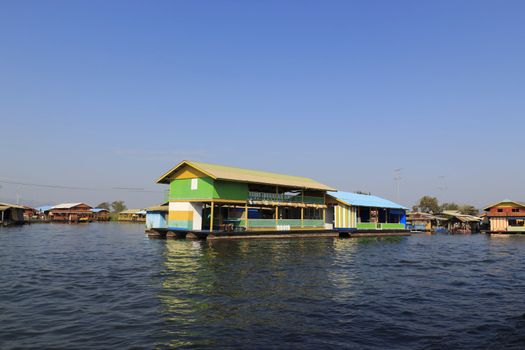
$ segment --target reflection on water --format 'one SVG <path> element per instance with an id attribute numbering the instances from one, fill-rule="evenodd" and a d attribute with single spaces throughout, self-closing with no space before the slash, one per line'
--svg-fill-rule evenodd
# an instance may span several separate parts
<path id="1" fill-rule="evenodd" d="M 525 240 L 517 241 L 515 246 L 496 245 L 486 236 L 423 236 L 386 240 L 367 239 L 363 240 L 330 239 L 217 241 L 205 242 L 166 241 L 163 290 L 160 294 L 166 341 L 158 343 L 158 347 L 242 347 L 265 348 L 269 347 L 332 348 L 395 348 L 406 349 L 450 346 L 456 348 L 468 348 L 505 343 L 510 348 L 523 346 L 523 333 L 519 327 L 525 309 L 523 281 L 516 281 L 516 268 L 508 268 L 507 264 L 516 264 L 521 258 L 515 254 L 525 252 Z M 515 306 L 506 308 L 498 304 L 503 299 Z M 520 268 L 519 275 L 525 277 Z"/>
<path id="2" fill-rule="evenodd" d="M 29 348 L 105 349 L 112 348 L 285 348 L 420 349 L 525 348 L 525 237 L 493 238 L 482 235 L 422 235 L 391 240 L 313 239 L 267 240 L 243 240 L 200 242 L 177 240 L 148 240 L 140 225 L 92 224 L 88 225 L 34 225 L 0 231 L 0 349 Z"/>
<path id="3" fill-rule="evenodd" d="M 326 254 L 333 254 L 335 240 L 299 240 L 223 241 L 203 243 L 180 241 L 167 241 L 165 257 L 166 272 L 161 295 L 167 330 L 173 338 L 167 345 L 223 346 L 226 338 L 228 346 L 241 346 L 249 341 L 265 334 L 269 337 L 280 329 L 298 329 L 301 333 L 313 331 L 304 320 L 304 314 L 322 317 L 325 311 L 322 302 L 332 299 L 334 289 L 330 283 L 330 259 L 326 259 Z M 304 303 L 313 301 L 321 303 L 305 308 Z M 323 281 L 324 287 L 319 289 L 319 281 Z M 297 266 L 307 267 L 298 270 Z"/>

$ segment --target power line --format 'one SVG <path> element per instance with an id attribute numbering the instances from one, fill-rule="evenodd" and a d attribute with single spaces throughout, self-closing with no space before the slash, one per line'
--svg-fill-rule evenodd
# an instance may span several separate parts
<path id="1" fill-rule="evenodd" d="M 59 189 L 74 190 L 99 191 L 117 190 L 122 191 L 134 192 L 147 193 L 163 193 L 166 191 L 146 190 L 143 188 L 128 188 L 122 187 L 100 188 L 86 187 L 70 186 L 58 185 L 42 184 L 22 182 L 6 180 L 0 180 L 0 183 L 15 185 L 20 186 L 34 187 L 45 188 Z"/>

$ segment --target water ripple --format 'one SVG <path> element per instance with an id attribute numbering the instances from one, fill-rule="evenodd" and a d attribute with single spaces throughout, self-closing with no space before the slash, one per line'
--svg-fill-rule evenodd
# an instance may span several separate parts
<path id="1" fill-rule="evenodd" d="M 442 236 L 419 235 L 408 238 L 378 240 L 322 239 L 233 241 L 229 242 L 205 242 L 148 240 L 141 225 L 91 224 L 87 225 L 36 225 L 0 230 L 0 348 L 5 349 L 96 349 L 119 348 L 149 349 L 188 348 L 276 348 L 420 349 L 525 348 L 525 237 L 498 239 L 482 235 Z"/>

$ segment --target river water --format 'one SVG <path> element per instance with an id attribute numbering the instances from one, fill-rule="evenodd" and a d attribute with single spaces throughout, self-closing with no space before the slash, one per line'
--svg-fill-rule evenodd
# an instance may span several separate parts
<path id="1" fill-rule="evenodd" d="M 201 242 L 178 240 L 150 240 L 144 234 L 143 226 L 135 224 L 102 224 L 64 225 L 44 224 L 0 229 L 0 349 L 70 349 L 261 348 L 279 348 L 422 349 L 525 348 L 525 237 L 497 238 L 481 235 L 422 235 L 382 240 L 366 239 L 235 240 L 231 241 Z"/>

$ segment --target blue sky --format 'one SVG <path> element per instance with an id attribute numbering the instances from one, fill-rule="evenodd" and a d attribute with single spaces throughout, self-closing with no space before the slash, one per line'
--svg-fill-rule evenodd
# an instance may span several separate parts
<path id="1" fill-rule="evenodd" d="M 0 131 L 0 180 L 94 188 L 98 191 L 56 189 L 0 184 L 0 200 L 14 199 L 19 192 L 23 202 L 38 203 L 84 201 L 93 205 L 104 200 L 124 199 L 130 206 L 146 206 L 161 201 L 161 192 L 138 193 L 112 188 L 121 187 L 161 191 L 166 187 L 153 183 L 157 177 L 184 158 L 312 177 L 342 190 L 364 190 L 396 201 L 394 169 L 401 168 L 400 203 L 410 206 L 423 194 L 437 195 L 441 200 L 482 205 L 507 197 L 525 201 L 525 165 L 522 159 L 525 100 L 525 1 L 92 1 L 0 1 Z"/>

